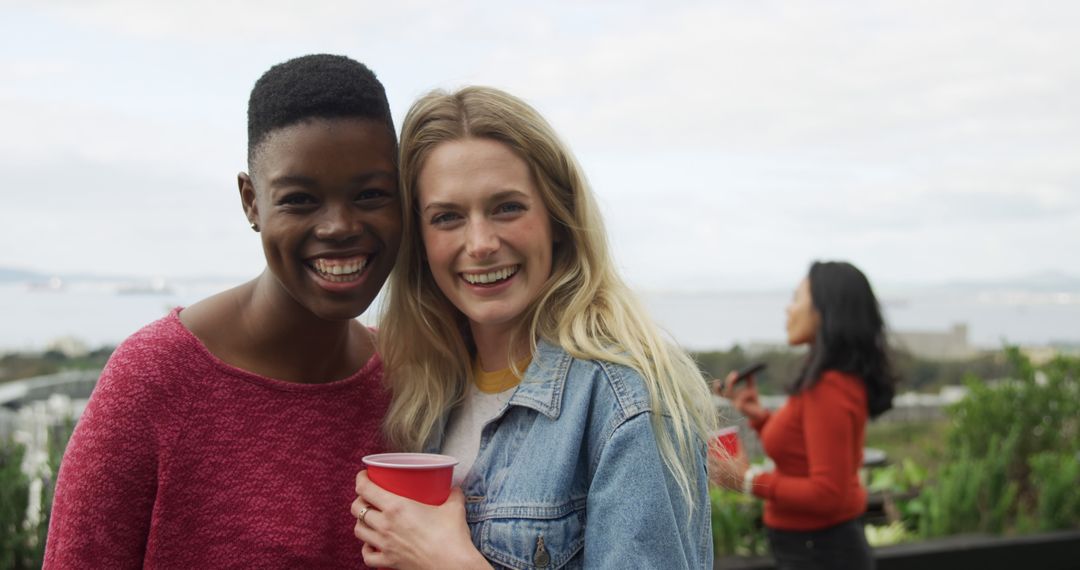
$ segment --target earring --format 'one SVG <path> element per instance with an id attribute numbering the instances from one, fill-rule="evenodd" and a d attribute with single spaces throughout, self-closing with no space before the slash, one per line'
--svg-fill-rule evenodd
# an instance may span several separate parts
<path id="1" fill-rule="evenodd" d="M 259 228 L 257 224 L 253 222 L 250 225 L 251 229 L 256 232 L 259 232 Z"/>

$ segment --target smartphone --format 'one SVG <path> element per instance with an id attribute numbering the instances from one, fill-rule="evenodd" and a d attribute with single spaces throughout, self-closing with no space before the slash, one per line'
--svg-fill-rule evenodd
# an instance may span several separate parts
<path id="1" fill-rule="evenodd" d="M 735 379 L 734 380 L 732 385 L 737 385 L 738 383 L 746 381 L 749 377 L 765 369 L 767 365 L 763 362 L 759 362 L 750 365 L 739 370 Z"/>

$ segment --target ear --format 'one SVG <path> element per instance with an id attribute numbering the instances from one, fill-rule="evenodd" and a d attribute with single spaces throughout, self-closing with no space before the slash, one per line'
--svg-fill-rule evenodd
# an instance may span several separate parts
<path id="1" fill-rule="evenodd" d="M 238 187 L 245 215 L 249 223 L 253 224 L 257 224 L 259 218 L 255 187 L 248 173 L 240 172 L 237 176 Z"/>

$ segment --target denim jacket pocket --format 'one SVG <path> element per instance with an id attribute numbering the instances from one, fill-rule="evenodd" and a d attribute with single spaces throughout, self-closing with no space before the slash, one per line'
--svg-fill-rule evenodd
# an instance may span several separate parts
<path id="1" fill-rule="evenodd" d="M 568 505 L 564 507 L 545 507 L 499 508 L 499 513 L 481 523 L 480 533 L 480 551 L 490 562 L 513 569 L 567 569 L 580 567 L 581 558 L 571 564 L 584 548 L 585 513 L 584 505 Z M 501 516 L 508 510 L 511 514 Z"/>

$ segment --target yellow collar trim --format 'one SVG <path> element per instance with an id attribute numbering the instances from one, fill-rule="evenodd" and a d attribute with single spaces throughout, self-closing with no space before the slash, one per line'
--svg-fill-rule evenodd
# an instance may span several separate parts
<path id="1" fill-rule="evenodd" d="M 501 370 L 489 372 L 483 370 L 479 363 L 479 357 L 474 362 L 473 370 L 474 374 L 474 383 L 481 392 L 488 394 L 492 394 L 502 392 L 516 386 L 520 383 L 521 379 L 515 375 L 512 368 L 506 368 Z M 529 355 L 515 364 L 517 368 L 523 374 L 531 362 L 533 356 Z"/>

